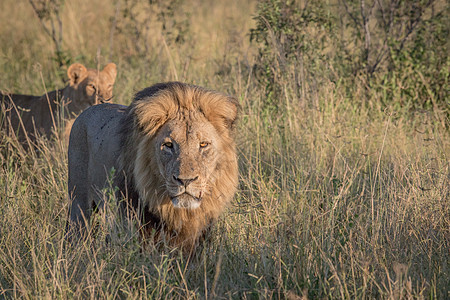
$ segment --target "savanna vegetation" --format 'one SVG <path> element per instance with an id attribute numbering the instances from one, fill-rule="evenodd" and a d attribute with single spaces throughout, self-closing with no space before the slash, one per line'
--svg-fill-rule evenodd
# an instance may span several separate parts
<path id="1" fill-rule="evenodd" d="M 64 231 L 67 218 L 67 146 L 59 139 L 40 142 L 37 151 L 25 152 L 12 137 L 0 133 L 0 298 L 80 298 L 182 299 L 241 298 L 321 299 L 325 298 L 444 299 L 450 297 L 450 224 L 449 43 L 450 17 L 448 0 L 332 0 L 324 1 L 250 0 L 246 1 L 178 0 L 79 0 L 2 0 L 0 6 L 0 91 L 39 95 L 65 85 L 67 67 L 74 62 L 101 68 L 111 60 L 118 65 L 118 74 L 114 88 L 114 103 L 129 104 L 134 93 L 157 82 L 176 80 L 197 84 L 234 95 L 242 106 L 240 121 L 236 132 L 240 169 L 240 188 L 232 205 L 220 220 L 196 257 L 189 258 L 172 249 L 142 244 L 132 226 L 120 226 L 111 191 L 105 190 L 106 212 L 97 215 L 95 237 L 75 247 L 65 244 Z"/>

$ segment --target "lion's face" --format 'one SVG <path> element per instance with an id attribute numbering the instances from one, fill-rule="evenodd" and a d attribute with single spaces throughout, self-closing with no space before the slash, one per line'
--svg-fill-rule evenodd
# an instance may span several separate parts
<path id="1" fill-rule="evenodd" d="M 176 82 L 154 85 L 138 93 L 128 110 L 128 114 L 121 132 L 132 132 L 121 142 L 132 149 L 121 154 L 120 165 L 130 179 L 130 190 L 134 190 L 139 194 L 140 200 L 150 211 L 159 215 L 170 228 L 178 228 L 184 221 L 176 222 L 180 218 L 205 213 L 204 219 L 215 218 L 231 200 L 237 188 L 238 175 L 237 162 L 233 132 L 233 126 L 238 114 L 238 103 L 236 99 L 217 92 L 206 90 L 202 88 Z"/>
<path id="2" fill-rule="evenodd" d="M 68 75 L 70 80 L 69 87 L 66 89 L 64 97 L 69 100 L 69 111 L 77 113 L 93 105 L 111 101 L 113 94 L 113 87 L 115 80 L 117 71 L 116 70 L 116 65 L 112 63 L 107 64 L 103 70 L 88 69 L 79 63 L 75 63 L 68 68 Z"/>
<path id="3" fill-rule="evenodd" d="M 91 105 L 107 102 L 111 100 L 112 96 L 114 82 L 107 73 L 102 72 L 98 72 L 95 70 L 88 70 L 88 75 L 80 85 L 80 87 L 85 97 L 86 101 Z"/>
<path id="4" fill-rule="evenodd" d="M 155 138 L 155 152 L 159 171 L 165 182 L 165 187 L 174 207 L 193 209 L 198 208 L 201 204 L 202 197 L 204 197 L 214 180 L 212 175 L 216 169 L 221 146 L 219 135 L 213 125 L 200 113 L 192 113 L 188 116 L 181 116 L 164 124 L 159 131 Z"/>

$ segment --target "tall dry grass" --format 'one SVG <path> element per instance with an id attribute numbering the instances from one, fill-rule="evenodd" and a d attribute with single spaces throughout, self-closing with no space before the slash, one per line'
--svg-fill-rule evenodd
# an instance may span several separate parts
<path id="1" fill-rule="evenodd" d="M 97 215 L 97 236 L 75 247 L 64 245 L 64 229 L 67 218 L 67 171 L 66 144 L 43 141 L 36 156 L 21 152 L 15 141 L 3 135 L 0 139 L 0 298 L 190 298 L 390 298 L 447 298 L 449 291 L 449 239 L 450 235 L 449 168 L 450 141 L 448 130 L 432 112 L 418 111 L 408 117 L 388 107 L 382 109 L 375 100 L 384 97 L 381 90 L 373 90 L 368 105 L 358 106 L 348 96 L 343 82 L 305 76 L 299 78 L 301 91 L 281 73 L 277 76 L 280 89 L 277 111 L 267 105 L 267 96 L 254 77 L 255 45 L 249 43 L 248 31 L 254 26 L 255 2 L 182 0 L 167 26 L 187 24 L 183 42 L 176 42 L 155 17 L 146 24 L 138 13 L 135 23 L 121 15 L 126 2 L 84 1 L 66 2 L 62 14 L 64 25 L 64 48 L 73 61 L 78 60 L 88 65 L 104 64 L 110 57 L 118 66 L 114 102 L 128 104 L 134 92 L 153 83 L 176 79 L 203 85 L 235 95 L 243 107 L 237 135 L 240 169 L 240 188 L 235 200 L 213 231 L 212 236 L 198 256 L 190 260 L 169 248 L 142 247 L 133 227 L 121 226 L 114 201 L 107 201 L 107 213 Z M 54 59 L 54 46 L 42 30 L 27 1 L 5 1 L 0 4 L 0 89 L 20 93 L 44 94 L 41 73 L 48 89 L 62 86 L 61 71 Z M 133 40 L 126 24 L 148 26 L 148 39 Z M 352 97 L 367 98 L 367 88 L 355 81 Z M 114 30 L 111 48 L 111 23 L 115 19 L 124 32 Z M 136 1 L 142 11 L 149 9 L 144 1 Z M 110 199 L 111 191 L 105 191 L 105 199 Z M 295 69 L 306 75 L 308 70 Z"/>

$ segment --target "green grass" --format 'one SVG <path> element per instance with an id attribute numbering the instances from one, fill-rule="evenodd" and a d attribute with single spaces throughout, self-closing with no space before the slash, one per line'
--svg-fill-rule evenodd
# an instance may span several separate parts
<path id="1" fill-rule="evenodd" d="M 19 151 L 12 140 L 1 134 L 0 142 L 0 298 L 81 298 L 181 299 L 250 298 L 312 299 L 323 298 L 418 298 L 443 299 L 449 296 L 450 202 L 450 137 L 445 112 L 418 111 L 406 113 L 379 104 L 377 100 L 385 97 L 382 90 L 367 90 L 362 80 L 351 85 L 329 79 L 332 73 L 300 78 L 300 87 L 279 76 L 280 93 L 271 107 L 264 90 L 255 79 L 252 68 L 258 48 L 249 42 L 248 30 L 254 26 L 255 3 L 238 1 L 226 2 L 192 0 L 180 1 L 182 7 L 175 11 L 174 20 L 189 24 L 185 42 L 175 43 L 154 18 L 146 54 L 133 49 L 132 36 L 115 32 L 113 48 L 109 47 L 110 30 L 116 7 L 105 0 L 95 0 L 76 6 L 67 2 L 64 8 L 64 48 L 74 60 L 95 68 L 98 60 L 104 66 L 110 54 L 118 69 L 114 102 L 128 104 L 134 92 L 157 82 L 177 79 L 202 85 L 235 95 L 243 106 L 236 136 L 240 169 L 240 187 L 233 203 L 214 229 L 210 239 L 196 257 L 189 259 L 166 247 L 142 246 L 132 224 L 121 225 L 113 205 L 107 207 L 111 214 L 98 214 L 96 237 L 74 247 L 66 246 L 63 239 L 68 210 L 66 146 L 61 143 L 45 143 L 37 156 Z M 42 94 L 45 90 L 63 86 L 51 41 L 43 32 L 27 1 L 8 1 L 0 6 L 0 89 L 21 93 Z M 358 98 L 367 99 L 365 105 L 356 105 Z M 167 47 L 163 46 L 161 33 L 166 34 Z M 109 243 L 105 242 L 107 234 L 113 237 Z M 124 17 L 120 22 L 132 22 Z"/>

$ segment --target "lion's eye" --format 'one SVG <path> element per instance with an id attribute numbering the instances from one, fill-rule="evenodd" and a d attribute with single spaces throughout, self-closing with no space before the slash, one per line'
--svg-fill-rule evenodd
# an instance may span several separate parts
<path id="1" fill-rule="evenodd" d="M 169 142 L 165 142 L 164 144 L 163 142 L 163 146 L 171 149 L 172 147 L 173 149 L 173 143 Z"/>
<path id="2" fill-rule="evenodd" d="M 206 142 L 201 142 L 200 144 L 200 148 L 207 148 L 205 147 L 209 146 L 210 143 Z"/>

